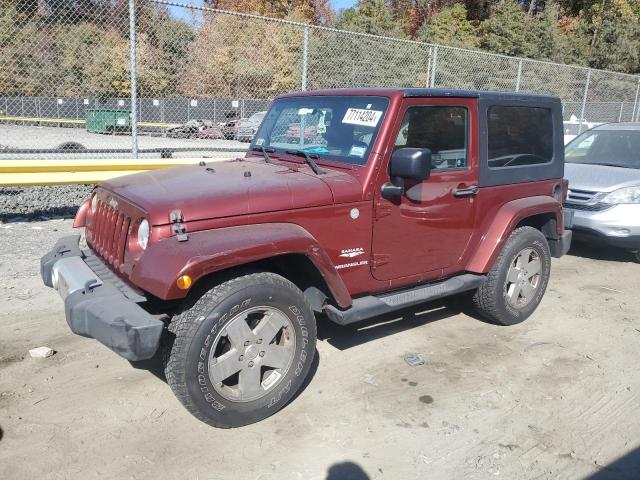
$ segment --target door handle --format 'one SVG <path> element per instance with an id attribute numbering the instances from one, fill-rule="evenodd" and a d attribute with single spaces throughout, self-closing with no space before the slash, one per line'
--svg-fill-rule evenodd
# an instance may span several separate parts
<path id="1" fill-rule="evenodd" d="M 476 185 L 472 185 L 464 188 L 457 188 L 453 190 L 453 196 L 457 198 L 461 198 L 465 197 L 474 196 L 478 193 L 479 189 L 480 188 Z"/>

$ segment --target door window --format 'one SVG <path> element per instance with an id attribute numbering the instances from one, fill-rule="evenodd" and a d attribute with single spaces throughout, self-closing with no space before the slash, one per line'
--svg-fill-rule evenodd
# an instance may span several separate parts
<path id="1" fill-rule="evenodd" d="M 465 169 L 468 164 L 467 154 L 468 136 L 468 115 L 466 107 L 452 106 L 414 106 L 407 109 L 395 143 L 395 149 L 407 147 L 414 148 L 429 148 L 432 153 L 432 170 L 437 171 L 455 169 Z"/>
<path id="2" fill-rule="evenodd" d="M 553 124 L 552 111 L 546 108 L 532 107 L 506 106 L 497 105 L 489 107 L 488 116 L 488 164 L 490 168 L 502 168 L 550 163 L 553 159 Z"/>

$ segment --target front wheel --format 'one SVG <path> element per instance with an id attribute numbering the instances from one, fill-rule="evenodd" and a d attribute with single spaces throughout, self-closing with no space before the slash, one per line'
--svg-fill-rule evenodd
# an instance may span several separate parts
<path id="1" fill-rule="evenodd" d="M 194 304 L 172 320 L 170 328 L 175 337 L 166 366 L 167 380 L 175 395 L 195 417 L 213 426 L 225 428 L 242 426 L 259 421 L 273 414 L 286 405 L 302 385 L 308 373 L 315 354 L 316 328 L 314 315 L 303 294 L 296 286 L 281 276 L 270 273 L 258 273 L 238 277 L 216 286 L 202 295 Z"/>
<path id="2" fill-rule="evenodd" d="M 474 305 L 481 315 L 494 322 L 503 325 L 511 325 L 522 322 L 533 313 L 541 301 L 546 289 L 550 274 L 551 259 L 548 244 L 543 234 L 537 229 L 530 227 L 522 227 L 517 229 L 510 235 L 487 278 L 486 282 L 477 290 L 473 296 Z"/>

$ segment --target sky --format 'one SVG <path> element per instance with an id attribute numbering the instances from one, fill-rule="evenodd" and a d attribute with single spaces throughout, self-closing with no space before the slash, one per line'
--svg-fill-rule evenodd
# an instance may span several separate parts
<path id="1" fill-rule="evenodd" d="M 337 10 L 351 7 L 352 6 L 356 3 L 356 0 L 331 0 L 331 4 L 334 9 Z"/>
<path id="2" fill-rule="evenodd" d="M 348 8 L 354 5 L 357 0 L 331 0 L 330 3 L 334 10 L 338 10 Z M 184 8 L 176 7 L 169 7 L 171 12 L 175 17 L 180 18 L 186 20 L 189 18 L 188 9 Z M 201 5 L 203 4 L 203 0 L 176 0 L 177 3 Z"/>

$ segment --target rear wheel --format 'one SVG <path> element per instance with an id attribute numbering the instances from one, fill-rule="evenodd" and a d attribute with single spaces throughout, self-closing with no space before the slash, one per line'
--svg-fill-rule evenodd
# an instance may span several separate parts
<path id="1" fill-rule="evenodd" d="M 170 329 L 175 335 L 166 368 L 167 381 L 177 397 L 194 416 L 211 425 L 224 428 L 241 426 L 259 421 L 273 414 L 287 404 L 304 382 L 315 354 L 316 328 L 314 315 L 303 294 L 297 287 L 281 276 L 270 273 L 258 273 L 238 277 L 212 288 L 172 321 Z"/>
<path id="2" fill-rule="evenodd" d="M 511 325 L 522 322 L 532 314 L 539 304 L 544 294 L 549 280 L 551 259 L 548 245 L 546 239 L 540 231 L 531 227 L 521 227 L 514 231 L 510 236 L 487 277 L 487 281 L 476 291 L 473 297 L 474 306 L 485 318 L 502 325 Z"/>
<path id="3" fill-rule="evenodd" d="M 632 253 L 636 262 L 640 263 L 640 250 L 636 250 L 632 252 Z"/>

